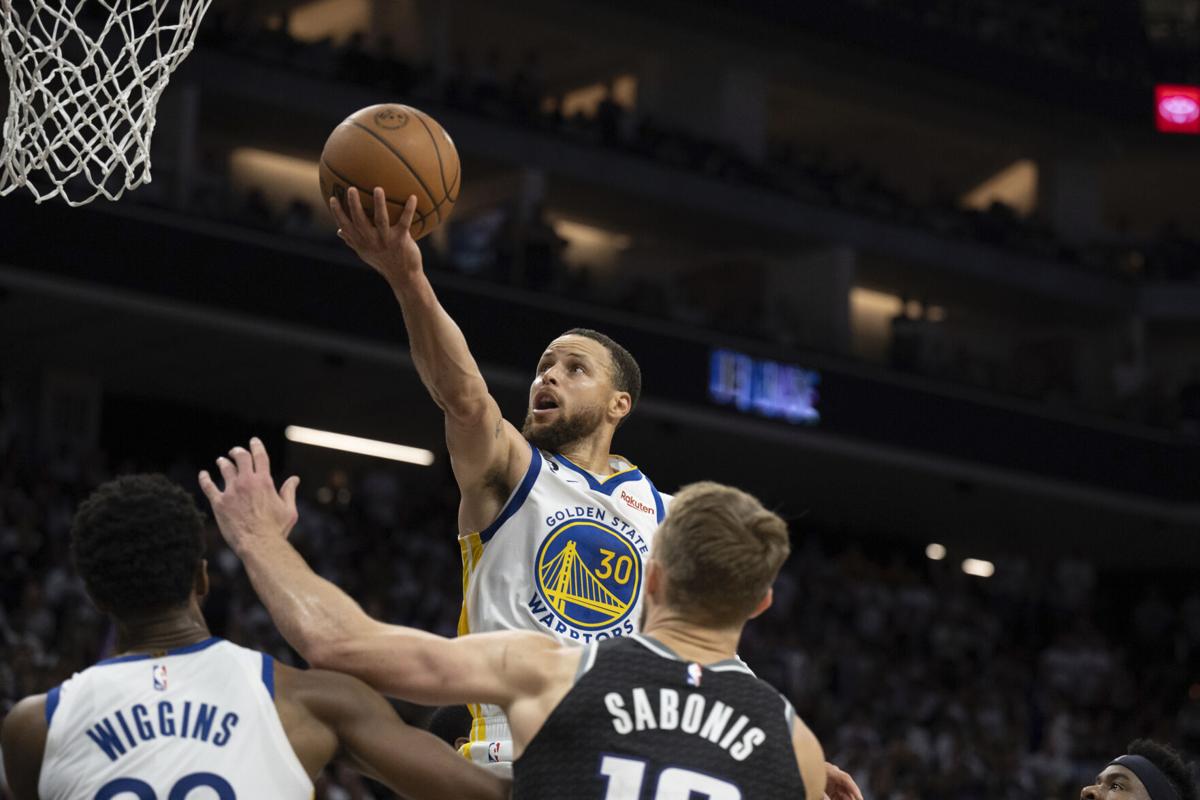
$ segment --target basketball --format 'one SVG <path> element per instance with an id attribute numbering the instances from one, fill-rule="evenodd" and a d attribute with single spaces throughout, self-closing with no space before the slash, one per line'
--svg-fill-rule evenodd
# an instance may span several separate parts
<path id="1" fill-rule="evenodd" d="M 373 189 L 381 186 L 386 194 L 390 221 L 394 224 L 398 219 L 409 195 L 417 196 L 417 206 L 411 229 L 412 237 L 419 239 L 433 231 L 448 218 L 459 195 L 461 184 L 460 160 L 453 141 L 438 122 L 419 110 L 402 104 L 378 104 L 361 109 L 348 117 L 334 129 L 324 145 L 319 166 L 321 189 L 324 197 L 336 196 L 345 208 L 347 188 L 356 187 L 368 218 L 374 214 Z"/>

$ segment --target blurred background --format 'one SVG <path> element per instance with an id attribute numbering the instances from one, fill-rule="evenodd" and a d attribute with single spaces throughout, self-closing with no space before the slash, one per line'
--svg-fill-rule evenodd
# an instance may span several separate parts
<path id="1" fill-rule="evenodd" d="M 615 445 L 666 491 L 703 478 L 748 488 L 793 521 L 794 553 L 777 588 L 775 610 L 750 626 L 742 653 L 757 673 L 787 693 L 827 749 L 872 798 L 1071 798 L 1134 736 L 1152 736 L 1200 753 L 1200 137 L 1200 16 L 1200 0 L 846 0 L 840 3 L 629 0 L 217 0 L 159 106 L 151 183 L 116 203 L 35 205 L 23 191 L 0 199 L 0 712 L 108 653 L 113 633 L 85 600 L 66 553 L 74 504 L 101 481 L 125 471 L 160 470 L 194 491 L 195 471 L 251 435 L 262 436 L 285 469 L 303 476 L 298 544 L 313 564 L 381 618 L 452 634 L 462 596 L 452 484 L 439 419 L 408 359 L 402 320 L 388 287 L 339 242 L 317 186 L 317 159 L 329 130 L 360 106 L 403 101 L 436 116 L 457 143 L 466 177 L 452 221 L 422 242 L 426 267 L 443 303 L 461 325 L 508 419 L 520 421 L 538 353 L 559 332 L 578 325 L 606 331 L 632 351 L 644 369 L 645 399 Z M 296 663 L 213 530 L 209 558 L 215 586 L 206 608 L 214 632 Z M 430 466 L 369 458 L 289 441 L 289 424 L 429 449 Z M 384 790 L 335 767 L 320 784 L 319 798 L 390 798 Z"/>

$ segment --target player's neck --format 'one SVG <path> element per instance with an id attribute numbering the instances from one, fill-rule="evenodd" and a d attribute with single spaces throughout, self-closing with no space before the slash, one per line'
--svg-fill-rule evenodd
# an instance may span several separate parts
<path id="1" fill-rule="evenodd" d="M 613 472 L 610 462 L 610 452 L 612 440 L 611 434 L 606 435 L 603 431 L 596 434 L 565 445 L 558 453 L 578 466 L 596 475 L 605 476 Z"/>
<path id="2" fill-rule="evenodd" d="M 186 607 L 138 618 L 116 620 L 117 628 L 117 649 L 119 654 L 165 651 L 209 639 L 211 634 L 198 606 L 193 602 Z"/>
<path id="3" fill-rule="evenodd" d="M 704 665 L 715 663 L 735 657 L 741 632 L 740 627 L 735 629 L 716 629 L 694 624 L 675 616 L 664 616 L 658 620 L 649 620 L 643 634 L 653 638 L 669 648 L 682 659 Z"/>

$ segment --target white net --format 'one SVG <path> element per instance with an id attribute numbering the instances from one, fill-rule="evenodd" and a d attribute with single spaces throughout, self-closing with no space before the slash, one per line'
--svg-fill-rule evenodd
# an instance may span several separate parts
<path id="1" fill-rule="evenodd" d="M 9 81 L 9 100 L 0 152 L 0 196 L 24 186 L 41 202 L 57 195 L 74 207 L 103 196 L 111 200 L 151 180 L 150 144 L 155 124 L 155 110 L 172 72 L 193 48 L 199 23 L 213 0 L 0 0 L 3 17 L 0 44 Z"/>

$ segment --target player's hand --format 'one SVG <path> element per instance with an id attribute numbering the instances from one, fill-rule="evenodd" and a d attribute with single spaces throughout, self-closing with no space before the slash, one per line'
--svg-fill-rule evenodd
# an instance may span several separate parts
<path id="1" fill-rule="evenodd" d="M 347 190 L 344 207 L 337 197 L 330 197 L 330 206 L 339 226 L 338 234 L 358 255 L 365 262 L 377 271 L 395 288 L 406 279 L 423 270 L 421 252 L 410 231 L 416 209 L 416 195 L 409 195 L 396 225 L 391 225 L 386 196 L 382 188 L 376 187 L 373 194 L 374 214 L 372 219 L 367 216 L 357 189 L 352 187 Z"/>
<path id="2" fill-rule="evenodd" d="M 826 779 L 825 800 L 863 800 L 863 796 L 861 791 L 850 774 L 842 770 L 831 763 L 826 762 Z"/>
<path id="3" fill-rule="evenodd" d="M 234 446 L 227 457 L 218 457 L 217 462 L 225 487 L 220 490 L 207 471 L 199 472 L 200 487 L 210 502 L 221 533 L 231 548 L 240 555 L 257 541 L 286 538 L 298 519 L 295 496 L 299 480 L 297 476 L 289 477 L 277 492 L 270 470 L 270 463 L 264 444 L 257 438 L 252 438 L 248 449 Z"/>

